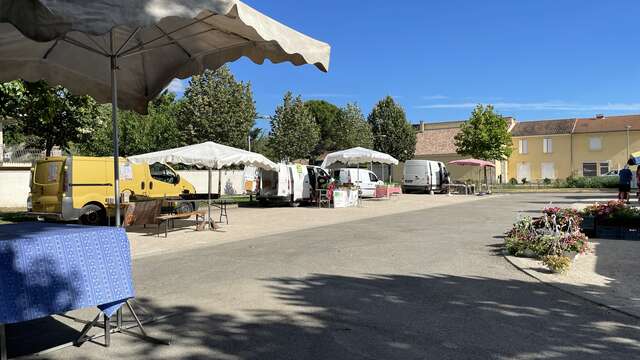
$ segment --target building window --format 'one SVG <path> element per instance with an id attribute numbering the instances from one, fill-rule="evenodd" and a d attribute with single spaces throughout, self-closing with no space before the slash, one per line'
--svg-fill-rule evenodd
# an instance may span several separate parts
<path id="1" fill-rule="evenodd" d="M 526 181 L 531 181 L 531 177 L 530 164 L 528 163 L 520 163 L 519 165 L 518 163 L 517 174 L 517 180 L 520 182 L 524 179 L 528 180 Z"/>
<path id="2" fill-rule="evenodd" d="M 548 154 L 553 152 L 553 146 L 552 139 L 550 138 L 544 138 L 543 141 L 543 153 L 544 153 Z"/>
<path id="3" fill-rule="evenodd" d="M 589 149 L 592 151 L 597 151 L 602 150 L 602 138 L 600 137 L 591 137 L 589 140 Z"/>
<path id="4" fill-rule="evenodd" d="M 519 154 L 528 154 L 528 140 L 526 139 L 523 139 L 519 140 Z"/>
<path id="5" fill-rule="evenodd" d="M 548 163 L 542 163 L 541 166 L 541 175 L 542 179 L 554 179 L 556 178 L 555 173 L 555 168 L 554 163 L 550 162 Z"/>
<path id="6" fill-rule="evenodd" d="M 608 173 L 610 168 L 608 160 L 607 162 L 600 162 L 600 166 L 599 171 L 600 169 L 600 174 L 601 176 L 606 174 Z"/>
<path id="7" fill-rule="evenodd" d="M 598 175 L 597 170 L 598 172 L 598 163 L 594 162 L 587 162 L 582 164 L 584 165 L 582 166 L 583 170 L 583 176 L 588 177 L 593 177 Z"/>

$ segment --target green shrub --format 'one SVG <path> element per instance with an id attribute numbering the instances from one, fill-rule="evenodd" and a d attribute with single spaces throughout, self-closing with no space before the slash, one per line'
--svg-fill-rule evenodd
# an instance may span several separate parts
<path id="1" fill-rule="evenodd" d="M 527 178 L 522 178 L 524 179 L 521 179 L 522 184 L 525 185 L 526 185 L 528 181 Z"/>
<path id="2" fill-rule="evenodd" d="M 619 183 L 619 179 L 617 177 L 613 176 L 587 177 L 577 177 L 571 176 L 566 179 L 566 187 L 571 188 L 617 188 Z"/>
<path id="3" fill-rule="evenodd" d="M 546 266 L 552 271 L 558 273 L 564 273 L 568 271 L 571 265 L 571 260 L 567 256 L 557 255 L 550 255 L 542 257 L 542 263 Z"/>
<path id="4" fill-rule="evenodd" d="M 543 179 L 543 184 L 547 186 L 550 185 L 551 185 L 552 181 L 550 180 L 552 179 L 546 178 Z"/>
<path id="5" fill-rule="evenodd" d="M 516 178 L 512 178 L 509 180 L 509 184 L 513 185 L 517 185 L 518 184 L 518 180 Z"/>

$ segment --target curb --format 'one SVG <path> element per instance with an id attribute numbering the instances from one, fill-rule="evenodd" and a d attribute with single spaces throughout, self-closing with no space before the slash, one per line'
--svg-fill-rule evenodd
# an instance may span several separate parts
<path id="1" fill-rule="evenodd" d="M 509 263 L 516 269 L 541 283 L 583 300 L 593 304 L 597 306 L 602 307 L 615 312 L 628 316 L 637 320 L 640 320 L 640 315 L 620 309 L 585 296 L 583 294 L 571 291 L 568 290 L 554 283 L 548 282 L 543 280 L 534 274 L 522 268 L 510 259 L 511 255 L 507 255 L 504 250 L 502 253 L 503 258 Z"/>

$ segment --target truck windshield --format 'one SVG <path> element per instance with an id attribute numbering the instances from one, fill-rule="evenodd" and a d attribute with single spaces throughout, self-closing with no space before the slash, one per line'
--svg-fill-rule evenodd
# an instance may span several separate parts
<path id="1" fill-rule="evenodd" d="M 174 184 L 177 182 L 177 176 L 173 170 L 167 166 L 163 164 L 159 163 L 155 163 L 150 166 L 150 173 L 153 179 L 167 183 Z"/>

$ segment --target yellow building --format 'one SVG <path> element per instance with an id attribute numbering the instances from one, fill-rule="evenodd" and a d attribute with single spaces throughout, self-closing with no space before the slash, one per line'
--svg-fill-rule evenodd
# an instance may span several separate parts
<path id="1" fill-rule="evenodd" d="M 596 176 L 603 175 L 612 170 L 619 170 L 626 164 L 630 153 L 640 151 L 640 115 L 630 115 L 628 116 L 597 116 L 593 118 L 585 118 L 577 119 L 573 134 L 572 170 L 575 175 L 582 176 Z"/>
<path id="2" fill-rule="evenodd" d="M 512 154 L 509 159 L 506 180 L 514 178 L 520 183 L 524 179 L 530 182 L 548 178 L 548 179 L 567 178 L 571 173 L 571 136 L 575 123 L 575 119 L 567 119 L 565 120 L 551 120 L 518 122 L 511 131 L 513 143 Z"/>
<path id="3" fill-rule="evenodd" d="M 545 179 L 565 179 L 571 175 L 591 177 L 604 175 L 613 170 L 619 170 L 625 165 L 631 152 L 640 150 L 640 115 L 606 117 L 601 115 L 591 118 L 586 118 L 521 122 L 517 123 L 512 132 L 514 151 L 509 160 L 509 174 L 520 182 L 524 177 L 530 181 L 539 181 Z"/>
<path id="4" fill-rule="evenodd" d="M 508 161 L 496 162 L 495 182 L 504 183 L 513 178 L 520 182 L 525 178 L 530 182 L 539 182 L 545 179 L 565 179 L 571 175 L 578 176 L 601 176 L 611 171 L 621 169 L 627 162 L 629 153 L 640 151 L 640 115 L 608 116 L 598 115 L 592 118 L 581 118 L 516 122 L 513 118 L 509 118 L 512 124 L 510 128 L 513 141 L 513 151 Z M 456 153 L 454 139 L 463 121 L 456 122 L 422 123 L 415 125 L 417 141 L 415 159 L 426 159 L 446 162 L 464 158 Z M 465 167 L 448 166 L 454 180 L 474 179 L 477 175 L 477 169 Z M 399 165 L 394 172 L 394 179 L 401 179 L 403 166 Z"/>

